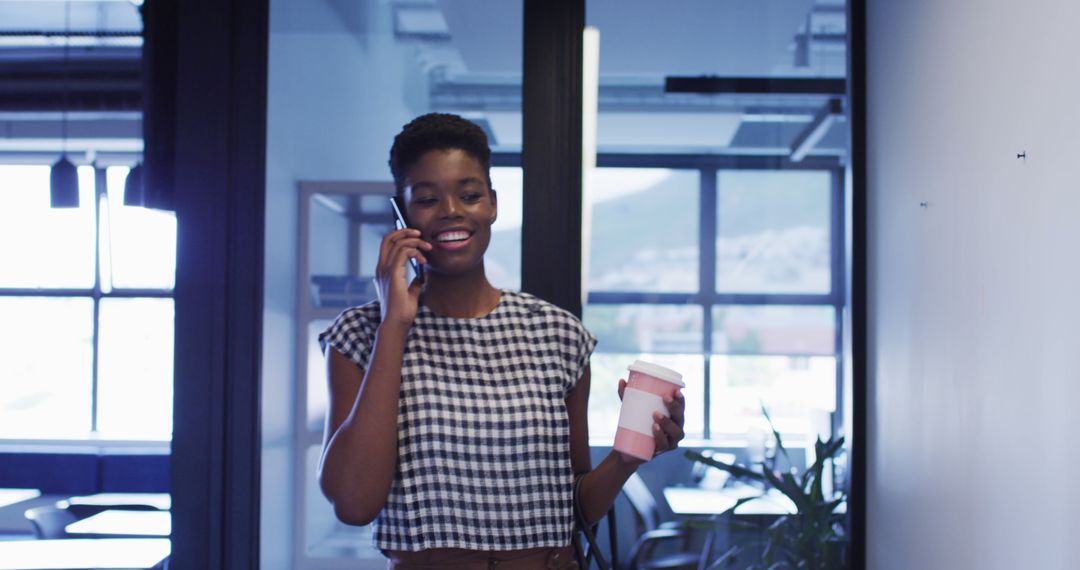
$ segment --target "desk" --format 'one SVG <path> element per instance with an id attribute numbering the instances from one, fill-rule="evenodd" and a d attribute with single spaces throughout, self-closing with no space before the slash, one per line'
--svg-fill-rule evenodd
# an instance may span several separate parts
<path id="1" fill-rule="evenodd" d="M 171 535 L 171 513 L 167 511 L 139 511 L 107 510 L 82 520 L 67 525 L 66 532 L 74 536 L 97 537 L 103 538 L 120 536 L 129 537 L 165 537 Z"/>
<path id="2" fill-rule="evenodd" d="M 773 490 L 763 494 L 761 490 L 747 485 L 715 490 L 690 487 L 668 487 L 663 490 L 664 496 L 674 514 L 682 516 L 707 516 L 724 514 L 731 510 L 740 499 L 754 497 L 734 509 L 734 515 L 775 515 L 792 514 L 796 512 L 796 508 L 792 501 L 777 491 Z"/>
<path id="3" fill-rule="evenodd" d="M 39 497 L 42 493 L 36 489 L 8 488 L 0 488 L 0 508 L 12 505 L 21 502 Z"/>
<path id="4" fill-rule="evenodd" d="M 88 569 L 99 568 L 130 569 L 151 569 L 170 556 L 171 544 L 169 539 L 60 539 L 56 540 L 32 540 L 0 541 L 0 570 Z"/>
<path id="5" fill-rule="evenodd" d="M 67 502 L 72 505 L 106 506 L 123 505 L 146 505 L 161 510 L 166 511 L 171 509 L 171 496 L 167 493 L 102 493 L 93 495 L 71 497 Z"/>

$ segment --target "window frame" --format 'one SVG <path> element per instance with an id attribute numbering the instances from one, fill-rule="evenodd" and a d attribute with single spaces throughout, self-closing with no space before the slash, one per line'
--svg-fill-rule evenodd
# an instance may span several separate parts
<path id="1" fill-rule="evenodd" d="M 46 448 L 58 445 L 85 444 L 104 447 L 128 447 L 133 446 L 168 449 L 172 437 L 167 439 L 153 438 L 135 440 L 124 438 L 101 437 L 98 430 L 99 420 L 99 367 L 101 304 L 103 299 L 171 299 L 175 302 L 174 288 L 131 288 L 113 287 L 108 291 L 103 290 L 101 275 L 102 198 L 108 199 L 107 172 L 108 165 L 94 164 L 93 212 L 94 224 L 94 246 L 93 285 L 89 288 L 52 288 L 0 287 L 0 297 L 13 297 L 46 299 L 53 298 L 83 298 L 92 300 L 91 373 L 91 423 L 84 437 L 59 438 L 52 436 L 45 438 L 10 437 L 0 434 L 0 443 L 24 445 Z M 169 384 L 174 384 L 170 377 Z"/>
<path id="2" fill-rule="evenodd" d="M 825 306 L 834 308 L 833 356 L 836 362 L 835 387 L 836 407 L 830 418 L 832 433 L 842 431 L 844 403 L 843 377 L 843 318 L 846 295 L 846 280 L 844 274 L 844 186 L 845 166 L 839 157 L 808 157 L 799 162 L 793 162 L 784 157 L 768 156 L 667 154 L 597 153 L 597 168 L 663 168 L 675 170 L 696 170 L 699 175 L 698 198 L 699 279 L 697 292 L 687 293 L 669 293 L 618 291 L 589 291 L 585 302 L 589 305 L 622 304 L 666 305 L 697 305 L 703 312 L 701 354 L 704 358 L 703 415 L 703 444 L 725 443 L 724 437 L 732 434 L 711 434 L 711 365 L 713 329 L 713 307 L 737 305 L 763 306 L 772 305 Z M 717 206 L 720 188 L 716 179 L 722 170 L 792 171 L 797 170 L 826 171 L 830 173 L 830 292 L 823 294 L 760 293 L 717 293 L 716 288 L 716 239 L 719 228 Z"/>

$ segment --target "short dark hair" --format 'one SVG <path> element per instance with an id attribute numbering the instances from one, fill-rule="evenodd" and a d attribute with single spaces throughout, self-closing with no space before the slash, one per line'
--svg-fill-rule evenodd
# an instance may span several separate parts
<path id="1" fill-rule="evenodd" d="M 394 180 L 397 194 L 403 192 L 406 173 L 423 155 L 432 150 L 461 150 L 478 161 L 484 170 L 488 185 L 490 187 L 491 152 L 486 134 L 478 125 L 457 115 L 444 113 L 429 113 L 416 118 L 404 126 L 399 134 L 395 136 L 390 152 L 389 164 Z"/>

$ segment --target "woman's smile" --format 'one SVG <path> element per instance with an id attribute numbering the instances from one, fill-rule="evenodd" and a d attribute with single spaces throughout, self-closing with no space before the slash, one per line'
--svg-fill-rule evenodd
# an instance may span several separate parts
<path id="1" fill-rule="evenodd" d="M 444 250 L 457 250 L 468 246 L 472 239 L 472 232 L 465 230 L 449 230 L 437 233 L 432 241 L 433 245 Z"/>

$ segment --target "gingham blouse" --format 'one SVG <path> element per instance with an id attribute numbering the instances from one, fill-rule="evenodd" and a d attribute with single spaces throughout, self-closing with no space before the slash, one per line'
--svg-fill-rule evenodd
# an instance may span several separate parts
<path id="1" fill-rule="evenodd" d="M 408 334 L 402 368 L 398 431 L 398 463 L 386 505 L 375 523 L 374 543 L 379 549 L 414 551 L 435 548 L 502 550 L 564 546 L 570 543 L 573 522 L 569 427 L 565 399 L 587 364 L 597 339 L 570 313 L 528 294 L 503 290 L 497 308 L 480 318 L 453 318 L 436 314 L 422 304 Z M 369 360 L 380 313 L 378 301 L 344 311 L 319 338 L 323 351 L 330 345 L 364 369 Z"/>

